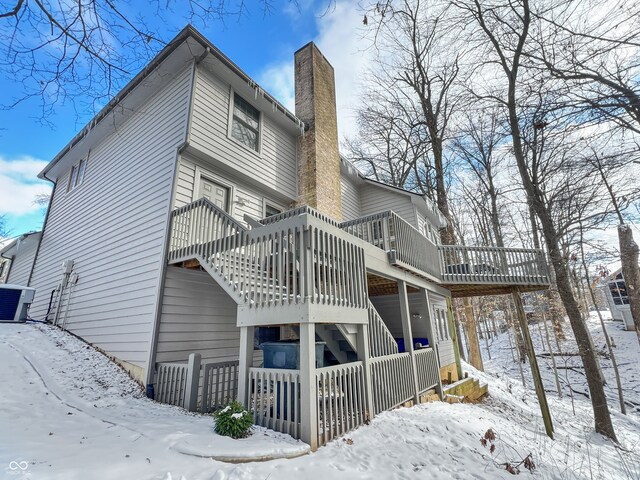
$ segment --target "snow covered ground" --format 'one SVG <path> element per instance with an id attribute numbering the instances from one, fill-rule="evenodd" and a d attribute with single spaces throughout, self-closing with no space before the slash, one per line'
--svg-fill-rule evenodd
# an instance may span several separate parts
<path id="1" fill-rule="evenodd" d="M 0 479 L 105 479 L 210 480 L 239 479 L 411 479 L 415 478 L 458 479 L 512 478 L 503 464 L 517 464 L 530 454 L 535 464 L 534 477 L 548 479 L 640 479 L 640 413 L 638 409 L 638 346 L 634 332 L 612 331 L 625 375 L 631 380 L 624 385 L 629 391 L 630 412 L 626 418 L 617 413 L 615 391 L 610 403 L 621 447 L 615 447 L 592 432 L 589 400 L 574 393 L 576 415 L 574 417 L 569 396 L 557 400 L 550 371 L 542 367 L 556 428 L 556 440 L 546 438 L 529 379 L 525 390 L 520 383 L 518 367 L 512 360 L 506 333 L 496 338 L 489 347 L 493 360 L 487 360 L 487 374 L 477 374 L 490 384 L 491 397 L 479 405 L 434 403 L 382 413 L 371 422 L 314 453 L 289 460 L 233 464 L 178 453 L 176 446 L 188 442 L 209 442 L 221 449 L 243 452 L 296 450 L 302 446 L 290 438 L 257 428 L 251 438 L 235 441 L 214 435 L 211 417 L 190 414 L 177 408 L 155 403 L 143 397 L 139 387 L 103 356 L 71 336 L 47 326 L 0 324 L 0 433 Z M 489 428 L 497 434 L 493 453 L 479 441 Z M 569 370 L 577 378 L 571 381 L 573 389 L 580 390 L 579 374 Z M 531 475 L 520 465 L 521 476 Z"/>

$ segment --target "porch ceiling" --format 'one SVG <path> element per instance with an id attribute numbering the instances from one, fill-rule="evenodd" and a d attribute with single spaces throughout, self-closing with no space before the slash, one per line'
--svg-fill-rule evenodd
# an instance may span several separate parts
<path id="1" fill-rule="evenodd" d="M 371 273 L 367 273 L 368 290 L 369 296 L 377 296 L 398 294 L 398 285 L 396 280 L 388 279 Z M 407 293 L 415 293 L 420 291 L 417 288 L 407 285 Z"/>

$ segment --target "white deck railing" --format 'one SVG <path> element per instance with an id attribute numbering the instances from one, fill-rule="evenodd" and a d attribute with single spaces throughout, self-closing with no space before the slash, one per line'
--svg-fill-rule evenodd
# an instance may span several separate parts
<path id="1" fill-rule="evenodd" d="M 371 373 L 373 404 L 374 414 L 391 409 L 413 398 L 415 393 L 413 375 L 413 371 L 410 353 L 400 353 L 398 354 L 371 359 Z"/>
<path id="2" fill-rule="evenodd" d="M 213 411 L 232 400 L 237 399 L 239 365 L 238 361 L 203 363 L 199 354 L 190 354 L 187 363 L 158 363 L 156 380 L 154 386 L 154 397 L 156 401 L 182 407 L 192 411 L 198 411 L 205 413 Z"/>
<path id="3" fill-rule="evenodd" d="M 418 385 L 418 391 L 421 393 L 435 387 L 439 384 L 440 380 L 438 364 L 436 353 L 432 348 L 424 348 L 414 352 L 417 373 Z"/>
<path id="4" fill-rule="evenodd" d="M 173 211 L 169 261 L 175 263 L 189 259 L 197 259 L 207 271 L 222 278 L 245 302 L 254 307 L 304 303 L 309 302 L 359 308 L 367 308 L 366 273 L 363 249 L 351 242 L 348 235 L 319 215 L 310 215 L 307 207 L 295 215 L 286 216 L 277 221 L 270 221 L 264 226 L 248 230 L 208 200 L 201 199 Z"/>
<path id="5" fill-rule="evenodd" d="M 379 357 L 398 353 L 398 345 L 395 339 L 378 313 L 373 304 L 369 300 L 368 314 L 369 312 L 369 353 L 371 357 Z"/>
<path id="6" fill-rule="evenodd" d="M 442 278 L 444 283 L 449 284 L 520 284 L 545 286 L 549 284 L 549 274 L 542 250 L 492 247 L 488 246 L 472 247 L 452 245 L 439 245 L 442 256 Z"/>
<path id="7" fill-rule="evenodd" d="M 300 438 L 300 379 L 298 370 L 292 370 L 257 368 L 249 368 L 248 408 L 254 413 L 254 420 L 256 424 L 291 435 L 295 438 Z"/>
<path id="8" fill-rule="evenodd" d="M 184 407 L 187 384 L 188 372 L 188 367 L 187 363 L 161 363 L 158 365 L 157 378 L 154 390 L 155 399 L 162 403 Z"/>
<path id="9" fill-rule="evenodd" d="M 389 253 L 392 263 L 400 262 L 415 269 L 428 274 L 436 278 L 440 278 L 440 256 L 437 245 L 430 241 L 413 226 L 392 211 L 388 211 L 341 223 L 340 227 L 351 234 Z"/>
<path id="10" fill-rule="evenodd" d="M 211 412 L 216 410 L 222 406 L 237 398 L 238 386 L 239 361 L 235 361 L 212 363 L 204 363 L 202 366 L 202 390 L 200 410 L 203 413 Z"/>
<path id="11" fill-rule="evenodd" d="M 364 366 L 362 362 L 355 362 L 346 364 L 316 369 L 316 384 L 318 400 L 317 410 L 318 432 L 318 445 L 324 445 L 329 441 L 344 434 L 365 422 L 366 418 L 366 400 Z"/>

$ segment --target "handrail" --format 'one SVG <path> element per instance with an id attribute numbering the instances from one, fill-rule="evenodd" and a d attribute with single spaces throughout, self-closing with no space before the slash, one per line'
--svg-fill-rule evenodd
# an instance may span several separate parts
<path id="1" fill-rule="evenodd" d="M 398 345 L 395 339 L 378 313 L 373 304 L 369 299 L 369 305 L 368 309 L 369 317 L 369 352 L 371 357 L 379 357 L 398 353 Z"/>
<path id="2" fill-rule="evenodd" d="M 550 281 L 548 267 L 542 250 L 504 247 L 478 246 L 440 245 L 442 268 L 442 279 L 445 284 L 498 284 L 513 284 L 548 285 Z"/>
<path id="3" fill-rule="evenodd" d="M 192 258 L 198 260 L 203 268 L 220 279 L 245 302 L 254 307 L 262 306 L 307 303 L 317 303 L 367 309 L 366 272 L 363 249 L 351 241 L 349 235 L 305 209 L 298 209 L 303 214 L 290 216 L 282 220 L 248 230 L 211 202 L 201 199 L 172 212 L 172 229 L 168 260 L 174 263 Z"/>
<path id="4" fill-rule="evenodd" d="M 440 261 L 438 247 L 409 223 L 393 211 L 390 210 L 341 223 L 340 227 L 349 233 L 389 253 L 391 264 L 403 264 L 430 275 L 438 279 L 440 278 Z"/>
<path id="5" fill-rule="evenodd" d="M 297 216 L 307 214 L 319 219 L 338 228 L 340 223 L 330 217 L 319 212 L 311 207 L 305 205 L 305 206 L 298 207 L 268 217 L 258 221 L 262 224 L 266 225 L 274 223 Z"/>
<path id="6" fill-rule="evenodd" d="M 212 202 L 206 198 L 202 197 L 202 198 L 183 206 L 176 209 L 172 212 L 173 216 L 179 215 L 183 213 L 197 208 L 200 206 L 207 206 L 212 208 L 216 210 L 218 215 L 222 217 L 231 224 L 235 226 L 238 230 L 248 230 L 239 222 L 225 211 L 220 208 Z"/>
<path id="7" fill-rule="evenodd" d="M 485 246 L 437 245 L 433 243 L 408 222 L 391 210 L 340 223 L 340 228 L 357 237 L 389 253 L 389 263 L 405 268 L 410 266 L 414 271 L 427 273 L 444 284 L 477 284 L 536 285 L 547 286 L 549 282 L 549 274 L 542 250 Z"/>

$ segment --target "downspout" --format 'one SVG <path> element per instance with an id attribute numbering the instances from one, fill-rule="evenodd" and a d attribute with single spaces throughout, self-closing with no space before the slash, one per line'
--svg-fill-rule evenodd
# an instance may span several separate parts
<path id="1" fill-rule="evenodd" d="M 208 46 L 202 55 L 193 61 L 191 76 L 191 85 L 187 117 L 185 124 L 184 141 L 176 150 L 176 158 L 173 166 L 172 179 L 171 194 L 167 210 L 165 226 L 164 241 L 160 263 L 159 278 L 156 299 L 156 310 L 151 335 L 145 382 L 146 388 L 146 396 L 153 399 L 155 395 L 154 390 L 155 362 L 157 350 L 157 344 L 162 312 L 162 303 L 164 291 L 166 275 L 168 264 L 167 257 L 169 248 L 171 224 L 171 215 L 175 201 L 180 159 L 181 152 L 187 147 L 190 136 L 191 122 L 197 70 L 197 65 L 205 58 L 209 51 Z"/>

